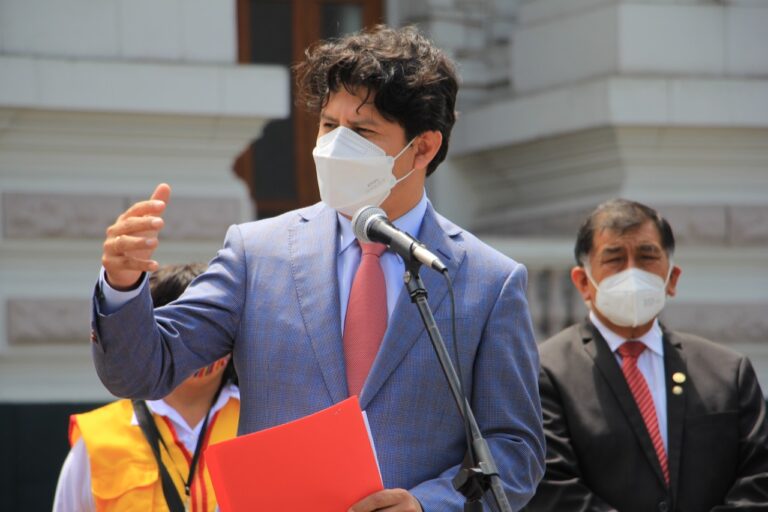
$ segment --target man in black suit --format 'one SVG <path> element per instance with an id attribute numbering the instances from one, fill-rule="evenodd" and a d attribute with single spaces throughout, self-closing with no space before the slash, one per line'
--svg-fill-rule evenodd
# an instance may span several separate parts
<path id="1" fill-rule="evenodd" d="M 547 445 L 546 473 L 527 509 L 533 511 L 649 511 L 768 510 L 768 423 L 764 398 L 749 359 L 697 336 L 667 330 L 656 320 L 667 296 L 674 296 L 681 270 L 673 264 L 674 238 L 669 224 L 655 210 L 638 203 L 619 199 L 603 203 L 589 216 L 580 229 L 575 248 L 576 264 L 570 277 L 590 309 L 588 320 L 570 327 L 540 345 L 541 361 L 540 388 Z"/>

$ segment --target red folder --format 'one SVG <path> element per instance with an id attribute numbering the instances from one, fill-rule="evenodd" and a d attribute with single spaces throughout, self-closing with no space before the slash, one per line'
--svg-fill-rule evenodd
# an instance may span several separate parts
<path id="1" fill-rule="evenodd" d="M 359 500 L 383 488 L 381 477 L 357 397 L 353 396 L 331 407 L 292 422 L 212 445 L 205 452 L 205 462 L 209 470 L 221 512 L 288 511 L 338 512 L 346 510 Z"/>

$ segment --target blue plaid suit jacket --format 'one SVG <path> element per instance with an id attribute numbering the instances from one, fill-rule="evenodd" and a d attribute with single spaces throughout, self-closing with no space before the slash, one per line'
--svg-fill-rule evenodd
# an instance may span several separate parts
<path id="1" fill-rule="evenodd" d="M 195 370 L 232 351 L 240 381 L 241 403 L 240 434 L 248 433 L 290 421 L 329 406 L 347 397 L 336 271 L 337 213 L 321 203 L 274 218 L 230 227 L 223 248 L 178 301 L 153 312 L 147 286 L 140 295 L 111 315 L 101 314 L 98 287 L 94 302 L 94 359 L 99 376 L 109 390 L 120 397 L 161 398 Z M 437 214 L 429 204 L 419 236 L 422 241 L 446 263 L 453 281 L 456 299 L 458 348 L 466 393 L 497 462 L 506 492 L 514 509 L 521 508 L 532 495 L 543 473 L 544 445 L 537 380 L 539 363 L 525 296 L 526 268 L 497 252 Z M 404 289 L 394 310 L 382 346 L 361 395 L 359 404 L 367 412 L 386 488 L 408 488 L 429 512 L 462 510 L 463 499 L 450 484 L 465 454 L 465 436 L 458 412 L 417 310 Z M 422 273 L 432 310 L 451 354 L 450 302 L 443 277 L 426 269 Z"/>

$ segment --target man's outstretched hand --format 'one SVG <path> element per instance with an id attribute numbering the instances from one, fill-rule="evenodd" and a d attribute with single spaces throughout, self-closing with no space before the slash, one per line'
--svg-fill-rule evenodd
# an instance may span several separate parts
<path id="1" fill-rule="evenodd" d="M 164 224 L 162 217 L 172 191 L 168 184 L 161 183 L 156 188 L 149 200 L 141 201 L 134 204 L 119 216 L 113 225 L 106 229 L 106 238 L 103 244 L 102 263 L 105 269 L 108 283 L 114 288 L 120 290 L 127 290 L 135 287 L 144 272 L 150 272 L 158 269 L 158 263 L 151 258 L 158 245 L 158 235 Z"/>

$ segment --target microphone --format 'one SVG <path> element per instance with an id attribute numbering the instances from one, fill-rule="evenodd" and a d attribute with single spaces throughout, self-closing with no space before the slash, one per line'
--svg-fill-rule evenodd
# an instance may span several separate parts
<path id="1" fill-rule="evenodd" d="M 378 242 L 386 245 L 408 262 L 417 261 L 439 272 L 446 272 L 447 268 L 438 257 L 428 250 L 426 246 L 409 234 L 397 228 L 391 223 L 382 209 L 371 206 L 365 206 L 358 210 L 351 220 L 354 233 L 357 239 L 363 242 Z"/>

